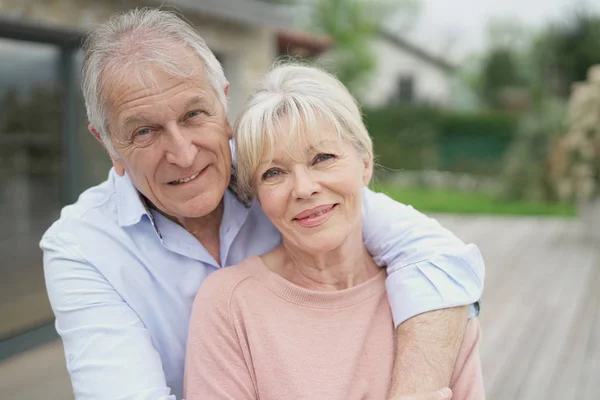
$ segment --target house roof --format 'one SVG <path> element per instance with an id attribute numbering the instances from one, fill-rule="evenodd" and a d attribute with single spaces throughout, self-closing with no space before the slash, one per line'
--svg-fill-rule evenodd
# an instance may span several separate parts
<path id="1" fill-rule="evenodd" d="M 432 54 L 400 37 L 393 33 L 386 30 L 381 30 L 380 35 L 382 38 L 390 42 L 396 46 L 407 51 L 420 58 L 445 70 L 449 72 L 454 70 L 456 67 L 447 61 L 440 57 Z"/>
<path id="2" fill-rule="evenodd" d="M 279 29 L 277 34 L 279 53 L 293 55 L 297 54 L 307 56 L 316 56 L 326 51 L 334 45 L 334 40 L 330 37 L 326 35 L 317 35 L 297 29 Z"/>
<path id="3" fill-rule="evenodd" d="M 183 12 L 188 11 L 201 13 L 244 24 L 256 26 L 271 26 L 275 28 L 282 28 L 288 25 L 287 16 L 276 6 L 255 0 L 153 0 L 157 6 L 171 5 Z M 87 31 L 81 27 L 72 27 L 29 19 L 18 15 L 0 15 L 0 36 L 15 39 L 76 46 Z"/>
<path id="4" fill-rule="evenodd" d="M 169 5 L 177 7 L 182 11 L 194 11 L 245 24 L 257 26 L 268 26 L 276 28 L 283 28 L 290 25 L 289 17 L 284 13 L 280 7 L 266 2 L 255 0 L 159 0 L 154 0 L 159 5 Z"/>

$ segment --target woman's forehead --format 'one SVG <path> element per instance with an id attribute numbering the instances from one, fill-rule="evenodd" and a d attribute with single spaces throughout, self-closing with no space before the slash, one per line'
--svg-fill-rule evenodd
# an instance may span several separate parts
<path id="1" fill-rule="evenodd" d="M 300 130 L 292 134 L 288 131 L 283 130 L 276 132 L 273 136 L 273 141 L 272 145 L 269 140 L 264 140 L 261 163 L 269 163 L 275 160 L 290 159 L 297 161 L 302 161 L 312 157 L 317 153 L 339 151 L 344 145 L 343 140 L 333 127 L 329 127 L 316 132 L 306 129 Z"/>

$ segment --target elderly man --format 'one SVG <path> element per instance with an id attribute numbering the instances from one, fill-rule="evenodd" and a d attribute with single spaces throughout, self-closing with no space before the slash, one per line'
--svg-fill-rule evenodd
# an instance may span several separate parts
<path id="1" fill-rule="evenodd" d="M 178 399 L 182 396 L 184 357 L 191 307 L 200 284 L 213 271 L 269 250 L 280 242 L 280 236 L 255 202 L 247 207 L 236 198 L 230 147 L 232 132 L 227 115 L 228 84 L 219 63 L 199 35 L 176 15 L 146 8 L 116 16 L 88 35 L 81 81 L 90 123 L 89 130 L 105 147 L 113 164 L 107 181 L 84 192 L 76 203 L 63 209 L 60 219 L 46 232 L 41 242 L 47 288 L 56 319 L 56 328 L 64 343 L 67 366 L 77 399 Z M 401 394 L 432 391 L 448 385 L 466 322 L 467 306 L 479 300 L 483 284 L 483 262 L 477 247 L 463 243 L 433 220 L 382 195 L 365 192 L 364 241 L 377 263 L 388 267 L 387 289 L 399 337 L 391 397 Z"/>

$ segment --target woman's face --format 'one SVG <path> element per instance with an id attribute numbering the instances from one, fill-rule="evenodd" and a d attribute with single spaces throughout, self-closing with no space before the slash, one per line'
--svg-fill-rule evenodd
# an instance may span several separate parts
<path id="1" fill-rule="evenodd" d="M 340 246 L 350 234 L 362 229 L 361 220 L 362 190 L 369 182 L 372 171 L 372 160 L 363 160 L 352 144 L 339 138 L 331 126 L 321 124 L 321 142 L 312 144 L 299 144 L 294 148 L 297 152 L 292 156 L 285 150 L 289 147 L 279 138 L 275 139 L 272 159 L 265 155 L 254 177 L 257 196 L 266 215 L 282 234 L 285 244 L 313 254 L 327 252 Z"/>

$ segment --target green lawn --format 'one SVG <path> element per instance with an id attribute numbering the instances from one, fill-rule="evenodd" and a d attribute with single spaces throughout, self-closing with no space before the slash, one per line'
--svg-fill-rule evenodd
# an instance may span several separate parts
<path id="1" fill-rule="evenodd" d="M 428 212 L 471 214 L 522 215 L 553 216 L 576 216 L 575 206 L 562 204 L 546 204 L 531 202 L 517 201 L 511 202 L 498 200 L 485 194 L 467 193 L 445 190 L 432 190 L 417 188 L 401 188 L 380 184 L 374 186 L 374 190 L 386 193 L 391 197 L 405 204 L 410 204 L 419 211 Z"/>

